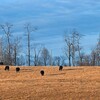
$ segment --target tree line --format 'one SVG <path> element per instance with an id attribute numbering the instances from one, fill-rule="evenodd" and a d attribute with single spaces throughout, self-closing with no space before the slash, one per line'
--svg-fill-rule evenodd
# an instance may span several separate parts
<path id="1" fill-rule="evenodd" d="M 100 66 L 100 35 L 98 38 L 97 43 L 94 48 L 94 49 L 91 50 L 90 54 L 85 54 L 85 52 L 83 52 L 83 47 L 81 45 L 81 39 L 83 36 L 83 35 L 74 30 L 73 32 L 72 32 L 68 35 L 64 37 L 65 43 L 65 45 L 64 52 L 68 60 L 68 66 Z"/>
<path id="2" fill-rule="evenodd" d="M 100 66 L 100 35 L 98 38 L 97 43 L 94 48 L 95 49 L 91 50 L 90 54 L 87 54 L 83 53 L 83 48 L 81 45 L 81 40 L 83 37 L 84 36 L 77 31 L 73 30 L 73 31 L 69 33 L 65 32 L 64 38 L 64 43 L 65 45 L 62 51 L 64 55 L 60 56 L 53 56 L 51 51 L 47 48 L 41 44 L 39 43 L 31 44 L 31 34 L 39 29 L 36 27 L 32 27 L 32 25 L 28 23 L 24 25 L 24 29 L 26 33 L 26 47 L 23 47 L 22 42 L 22 37 L 18 36 L 13 36 L 12 31 L 13 25 L 9 23 L 5 23 L 5 24 L 0 25 L 0 29 L 2 33 L 2 35 L 0 39 L 0 62 L 2 62 L 6 65 L 26 65 L 31 66 L 29 65 L 40 66 L 45 66 L 49 65 L 54 66 L 61 66 L 59 65 L 68 66 Z M 24 52 L 23 54 L 23 49 L 26 49 L 26 53 Z"/>

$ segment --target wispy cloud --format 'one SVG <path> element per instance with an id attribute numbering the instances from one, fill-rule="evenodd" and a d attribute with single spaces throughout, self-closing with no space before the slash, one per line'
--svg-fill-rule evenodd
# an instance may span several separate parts
<path id="1" fill-rule="evenodd" d="M 92 37 L 95 33 L 97 37 L 97 34 L 100 30 L 100 17 L 99 11 L 100 13 L 100 1 L 98 0 L 1 0 L 0 3 L 0 20 L 1 24 L 7 22 L 14 24 L 16 32 L 20 32 L 18 33 L 22 34 L 23 28 L 25 23 L 30 22 L 35 26 L 38 26 L 39 28 L 39 29 L 35 34 L 34 36 L 36 41 L 37 38 L 37 42 L 40 38 L 41 42 L 47 43 L 50 47 L 50 43 L 54 45 L 56 44 L 56 39 L 57 41 L 61 40 L 61 36 L 63 37 L 64 32 L 62 32 L 66 29 L 70 29 L 68 30 L 75 28 L 81 33 L 83 34 L 87 34 Z M 55 48 L 58 46 L 52 46 Z M 87 37 L 89 38 L 88 35 Z M 56 37 L 58 38 L 55 38 Z M 49 42 L 46 42 L 47 41 Z"/>

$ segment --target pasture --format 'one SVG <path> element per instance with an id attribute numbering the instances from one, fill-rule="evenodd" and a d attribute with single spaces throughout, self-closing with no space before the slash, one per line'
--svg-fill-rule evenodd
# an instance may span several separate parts
<path id="1" fill-rule="evenodd" d="M 20 71 L 18 72 L 16 72 L 16 67 L 12 66 L 9 71 L 6 71 L 4 70 L 5 66 L 0 66 L 0 100 L 100 100 L 100 67 L 87 67 L 89 66 L 83 67 L 64 67 L 62 71 L 59 71 L 59 67 L 38 67 L 20 67 Z M 44 75 L 43 77 L 40 73 L 40 70 L 44 70 Z"/>

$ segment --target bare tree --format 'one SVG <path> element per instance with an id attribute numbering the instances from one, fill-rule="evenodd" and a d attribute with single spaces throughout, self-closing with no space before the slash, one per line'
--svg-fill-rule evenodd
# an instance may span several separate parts
<path id="1" fill-rule="evenodd" d="M 17 65 L 17 57 L 20 52 L 21 45 L 20 42 L 21 38 L 17 37 L 13 39 L 15 40 L 14 41 L 12 45 L 13 51 L 13 61 L 14 65 Z"/>
<path id="2" fill-rule="evenodd" d="M 3 45 L 2 38 L 0 38 L 0 62 L 3 62 Z"/>
<path id="3" fill-rule="evenodd" d="M 71 56 L 72 48 L 71 50 L 72 44 L 71 37 L 70 36 L 66 36 L 66 34 L 64 38 L 65 44 L 64 52 L 68 59 L 69 64 L 68 62 L 69 66 L 71 66 Z"/>
<path id="4" fill-rule="evenodd" d="M 36 30 L 38 29 L 35 27 L 31 27 L 33 26 L 29 23 L 28 23 L 26 24 L 25 25 L 25 29 L 27 33 L 27 42 L 28 50 L 27 51 L 28 55 L 27 53 L 28 59 L 28 64 L 30 67 L 30 58 L 31 46 L 30 41 L 31 33 L 35 31 Z"/>
<path id="5" fill-rule="evenodd" d="M 34 64 L 36 67 L 39 63 L 39 57 L 42 49 L 42 45 L 40 44 L 34 44 L 33 50 L 34 52 Z"/>
<path id="6" fill-rule="evenodd" d="M 47 48 L 44 47 L 41 52 L 41 56 L 43 60 L 43 63 L 46 67 L 48 63 L 49 65 L 50 55 L 50 54 Z"/>
<path id="7" fill-rule="evenodd" d="M 95 51 L 96 51 L 96 65 L 99 66 L 100 66 L 100 33 L 99 35 L 98 42 L 97 43 Z"/>
<path id="8" fill-rule="evenodd" d="M 73 30 L 70 34 L 64 37 L 65 43 L 65 53 L 67 57 L 69 62 L 69 66 L 71 66 L 71 63 L 74 67 L 76 64 L 76 57 L 78 54 L 79 58 L 80 62 L 79 60 L 80 64 L 82 63 L 81 55 L 81 51 L 80 40 L 82 35 L 77 32 L 78 31 Z"/>
<path id="9" fill-rule="evenodd" d="M 52 65 L 55 66 L 61 66 L 59 65 L 63 66 L 66 66 L 66 61 L 65 63 L 66 57 L 64 56 L 54 56 L 52 60 Z"/>
<path id="10" fill-rule="evenodd" d="M 75 35 L 76 39 L 76 48 L 78 53 L 79 63 L 80 67 L 82 65 L 83 55 L 82 50 L 82 46 L 79 44 L 81 44 L 80 41 L 83 36 L 83 35 L 77 32 L 76 33 L 76 37 Z"/>
<path id="11" fill-rule="evenodd" d="M 65 61 L 66 61 L 66 57 L 64 56 L 60 56 L 61 61 L 61 65 L 64 66 L 66 66 L 67 65 Z"/>
<path id="12" fill-rule="evenodd" d="M 54 65 L 53 64 L 53 60 L 52 53 L 52 49 L 50 52 L 50 66 Z"/>
<path id="13" fill-rule="evenodd" d="M 83 66 L 90 66 L 91 64 L 91 57 L 88 53 L 88 55 L 84 55 L 83 64 Z"/>
<path id="14" fill-rule="evenodd" d="M 73 31 L 71 34 L 71 39 L 72 45 L 71 50 L 72 48 L 71 52 L 72 51 L 71 53 L 72 57 L 72 63 L 74 67 L 75 65 L 75 59 L 76 47 L 76 31 Z"/>
<path id="15" fill-rule="evenodd" d="M 7 42 L 7 48 L 6 52 L 7 52 L 6 56 L 7 60 L 6 58 L 7 61 L 7 64 L 12 64 L 11 51 L 11 44 L 10 40 L 11 34 L 11 29 L 13 25 L 9 23 L 5 23 L 4 25 L 0 25 L 0 26 L 2 30 L 6 36 Z"/>
<path id="16" fill-rule="evenodd" d="M 60 65 L 61 61 L 60 63 L 61 59 L 59 56 L 55 56 L 54 59 L 54 65 L 59 66 L 60 66 Z"/>
<path id="17" fill-rule="evenodd" d="M 25 65 L 25 56 L 23 55 L 21 55 L 17 57 L 16 60 L 16 64 L 19 66 Z"/>
<path id="18" fill-rule="evenodd" d="M 74 67 L 76 64 L 75 65 L 76 61 L 75 59 L 76 57 L 77 54 L 79 59 L 80 65 L 82 63 L 81 54 L 82 46 L 81 48 L 80 41 L 83 35 L 78 32 L 75 30 L 71 33 L 72 41 L 72 63 Z"/>
<path id="19" fill-rule="evenodd" d="M 84 61 L 85 55 L 84 53 L 80 53 L 80 56 L 77 57 L 77 64 L 76 62 L 77 66 L 83 66 L 84 65 Z"/>
<path id="20" fill-rule="evenodd" d="M 100 64 L 100 34 L 96 45 L 94 49 L 92 50 L 91 55 L 91 65 L 94 66 L 99 66 Z"/>
<path id="21" fill-rule="evenodd" d="M 99 36 L 97 46 L 96 51 L 97 49 L 97 56 L 98 54 L 97 59 L 97 65 L 100 66 L 100 33 Z"/>

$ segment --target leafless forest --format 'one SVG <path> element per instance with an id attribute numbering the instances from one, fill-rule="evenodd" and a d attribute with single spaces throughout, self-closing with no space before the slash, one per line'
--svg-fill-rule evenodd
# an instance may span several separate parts
<path id="1" fill-rule="evenodd" d="M 97 43 L 94 48 L 94 49 L 91 50 L 90 54 L 86 54 L 85 52 L 86 52 L 85 50 L 83 54 L 83 48 L 85 48 L 86 47 L 82 47 L 80 42 L 83 37 L 84 36 L 77 31 L 75 31 L 75 30 L 70 33 L 64 32 L 64 37 L 62 36 L 65 45 L 62 51 L 63 53 L 63 55 L 59 56 L 53 56 L 51 51 L 47 48 L 41 44 L 40 43 L 34 44 L 36 43 L 31 44 L 31 38 L 30 40 L 31 34 L 35 34 L 35 31 L 38 31 L 38 28 L 36 27 L 34 27 L 29 24 L 27 24 L 23 25 L 23 32 L 25 32 L 26 41 L 22 41 L 24 36 L 22 37 L 12 34 L 15 32 L 11 31 L 15 28 L 14 27 L 13 25 L 9 23 L 4 23 L 6 24 L 0 25 L 1 38 L 0 39 L 0 62 L 2 62 L 6 65 L 17 65 L 21 66 L 22 65 L 26 65 L 31 66 L 29 65 L 40 66 L 46 66 L 48 65 L 53 66 L 57 66 L 61 65 L 66 66 L 100 66 L 100 36 L 98 36 Z M 25 51 L 23 54 L 23 50 L 25 50 Z M 26 42 L 26 46 L 25 44 L 24 42 Z M 23 45 L 24 43 L 24 47 Z"/>

